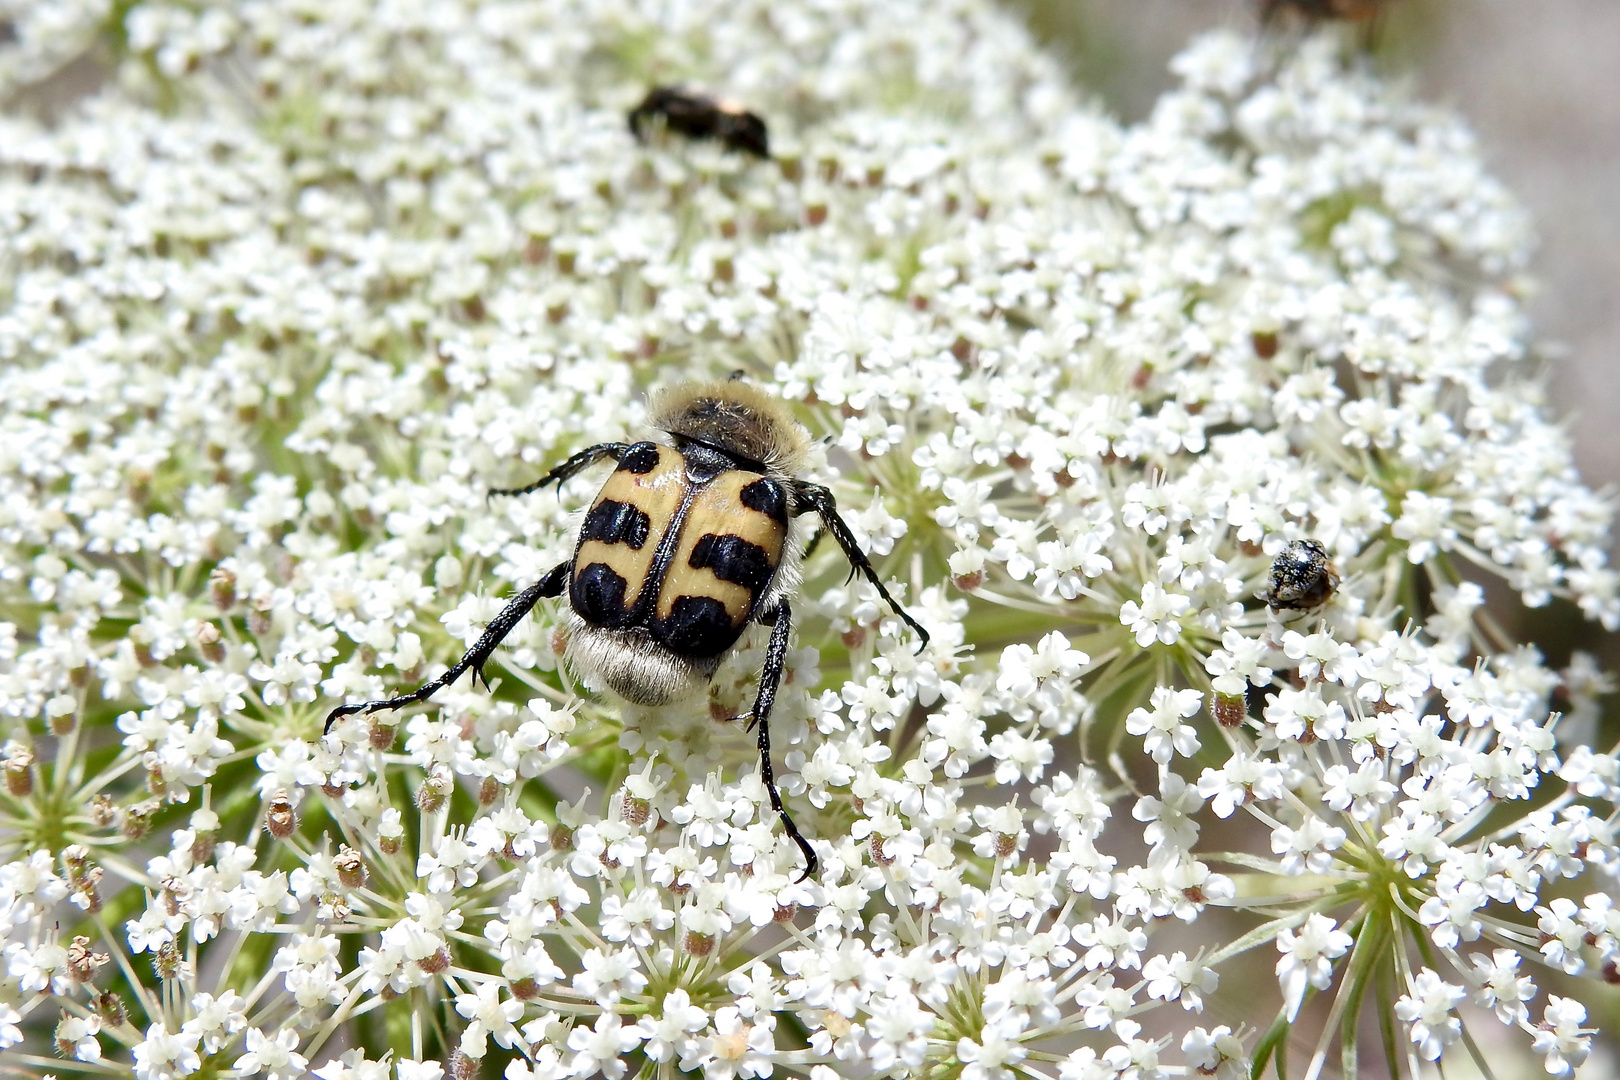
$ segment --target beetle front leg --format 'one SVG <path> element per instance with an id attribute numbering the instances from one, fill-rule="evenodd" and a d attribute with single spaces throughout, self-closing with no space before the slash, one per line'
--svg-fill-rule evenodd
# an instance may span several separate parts
<path id="1" fill-rule="evenodd" d="M 505 496 L 517 496 L 533 492 L 553 483 L 561 484 L 579 472 L 605 458 L 621 459 L 629 448 L 629 444 L 612 442 L 594 445 L 572 455 L 535 482 L 520 488 L 506 489 L 490 488 L 486 497 Z"/>

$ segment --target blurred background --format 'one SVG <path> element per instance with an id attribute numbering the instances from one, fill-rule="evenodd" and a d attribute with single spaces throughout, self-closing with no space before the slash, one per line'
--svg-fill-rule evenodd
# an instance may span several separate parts
<path id="1" fill-rule="evenodd" d="M 1542 241 L 1531 270 L 1541 287 L 1530 308 L 1551 363 L 1547 374 L 1552 407 L 1570 432 L 1580 473 L 1591 487 L 1610 493 L 1620 484 L 1620 3 L 1615 0 L 1391 0 L 1372 40 L 1375 62 L 1425 100 L 1455 107 L 1475 130 L 1484 159 L 1529 209 Z M 1145 117 L 1158 94 L 1172 83 L 1166 64 L 1195 32 L 1224 25 L 1252 31 L 1258 25 L 1259 0 L 1004 0 L 1054 53 L 1067 62 L 1076 80 L 1096 93 L 1124 121 Z M 1587 622 L 1566 602 L 1527 612 L 1506 589 L 1491 592 L 1499 617 L 1561 668 L 1574 648 L 1594 652 L 1607 670 L 1620 671 L 1620 637 Z M 1620 709 L 1610 703 L 1603 735 L 1620 739 Z M 1614 545 L 1610 561 L 1620 563 L 1620 544 Z"/>

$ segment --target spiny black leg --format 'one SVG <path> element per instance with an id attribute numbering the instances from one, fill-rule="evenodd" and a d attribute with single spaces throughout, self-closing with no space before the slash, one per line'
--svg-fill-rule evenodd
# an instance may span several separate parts
<path id="1" fill-rule="evenodd" d="M 486 497 L 523 495 L 540 489 L 554 482 L 560 485 L 577 473 L 605 458 L 620 459 L 629 448 L 628 444 L 614 442 L 594 445 L 575 453 L 538 480 L 524 487 L 509 489 L 490 488 Z"/>
<path id="2" fill-rule="evenodd" d="M 817 512 L 826 530 L 836 540 L 852 567 L 852 571 L 859 571 L 874 587 L 891 608 L 920 637 L 919 654 L 927 645 L 931 635 L 903 609 L 886 589 L 865 553 L 850 530 L 837 511 L 835 499 L 830 490 L 821 485 L 801 482 L 795 488 L 795 515 L 812 510 Z"/>
<path id="3" fill-rule="evenodd" d="M 749 716 L 749 727 L 757 725 L 761 775 L 772 806 L 778 814 L 787 834 L 805 856 L 806 867 L 798 882 L 816 874 L 818 859 L 814 850 L 799 831 L 783 804 L 775 784 L 771 758 L 768 721 L 784 669 L 791 619 L 788 602 L 782 600 L 768 613 L 760 617 L 761 622 L 772 627 L 766 658 L 760 677 L 756 702 Z"/>
<path id="4" fill-rule="evenodd" d="M 425 700 L 438 690 L 451 684 L 470 668 L 474 671 L 474 679 L 484 678 L 483 667 L 499 644 L 529 612 L 540 598 L 559 596 L 567 582 L 571 563 L 563 563 L 514 597 L 487 627 L 482 636 L 467 653 L 443 674 L 409 693 L 392 698 L 344 705 L 333 710 L 326 719 L 323 734 L 329 733 L 333 724 L 340 718 L 358 713 L 369 714 L 384 710 L 394 710 L 411 703 Z"/>

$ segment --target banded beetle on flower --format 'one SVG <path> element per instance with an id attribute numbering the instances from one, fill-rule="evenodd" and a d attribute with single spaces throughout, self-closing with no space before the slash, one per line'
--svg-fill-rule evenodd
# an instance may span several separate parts
<path id="1" fill-rule="evenodd" d="M 761 158 L 770 158 L 767 127 L 763 119 L 737 103 L 678 87 L 660 86 L 652 89 L 628 115 L 629 128 L 638 140 L 644 140 L 649 126 L 660 119 L 665 127 L 689 138 L 718 140 L 729 150 L 741 151 Z"/>
<path id="2" fill-rule="evenodd" d="M 491 490 L 491 496 L 530 494 L 610 458 L 618 463 L 582 519 L 573 556 L 512 598 L 469 651 L 442 675 L 401 696 L 340 706 L 327 716 L 326 731 L 341 717 L 395 709 L 427 698 L 471 669 L 478 678 L 494 650 L 541 598 L 567 595 L 567 660 L 573 668 L 631 704 L 655 707 L 676 703 L 702 692 L 750 622 L 771 628 L 754 706 L 739 718 L 757 729 L 761 779 L 787 833 L 806 858 L 805 878 L 816 871 L 818 857 L 788 815 L 773 780 L 768 720 L 782 678 L 791 624 L 790 598 L 798 587 L 805 544 L 796 519 L 813 511 L 849 561 L 926 647 L 930 635 L 890 594 L 839 512 L 830 489 L 801 478 L 813 440 L 780 399 L 734 378 L 725 382 L 683 383 L 655 395 L 649 410 L 650 424 L 660 436 L 631 444 L 612 442 L 586 447 L 525 488 Z"/>

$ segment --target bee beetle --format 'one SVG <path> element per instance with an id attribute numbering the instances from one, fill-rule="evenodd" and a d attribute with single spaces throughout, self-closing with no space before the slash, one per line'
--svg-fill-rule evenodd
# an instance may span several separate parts
<path id="1" fill-rule="evenodd" d="M 739 719 L 758 729 L 761 779 L 788 835 L 806 857 L 805 878 L 816 872 L 817 856 L 788 815 L 773 780 L 768 721 L 783 673 L 791 623 L 790 598 L 798 586 L 804 547 L 798 518 L 813 511 L 849 561 L 926 647 L 930 635 L 888 592 L 824 486 L 801 479 L 813 440 L 781 400 L 760 389 L 734 381 L 680 384 L 655 395 L 648 410 L 657 437 L 631 444 L 603 443 L 580 450 L 528 487 L 491 490 L 490 495 L 521 496 L 558 483 L 607 458 L 618 463 L 583 517 L 572 557 L 514 596 L 462 658 L 439 677 L 409 693 L 388 699 L 343 705 L 327 716 L 326 731 L 342 716 L 389 710 L 423 700 L 470 669 L 478 678 L 494 650 L 541 598 L 568 596 L 566 661 L 578 672 L 632 704 L 656 708 L 702 693 L 750 622 L 771 628 L 754 706 Z"/>
<path id="2" fill-rule="evenodd" d="M 1323 545 L 1312 539 L 1290 541 L 1275 558 L 1270 568 L 1270 589 L 1261 597 L 1274 610 L 1307 610 L 1321 606 L 1332 597 L 1340 582 L 1340 576 Z"/>
<path id="3" fill-rule="evenodd" d="M 676 87 L 654 87 L 628 115 L 629 128 L 637 139 L 644 141 L 647 127 L 654 117 L 661 117 L 666 127 L 690 138 L 719 140 L 727 149 L 749 153 L 760 158 L 770 158 L 766 124 L 759 116 L 737 104 Z"/>

